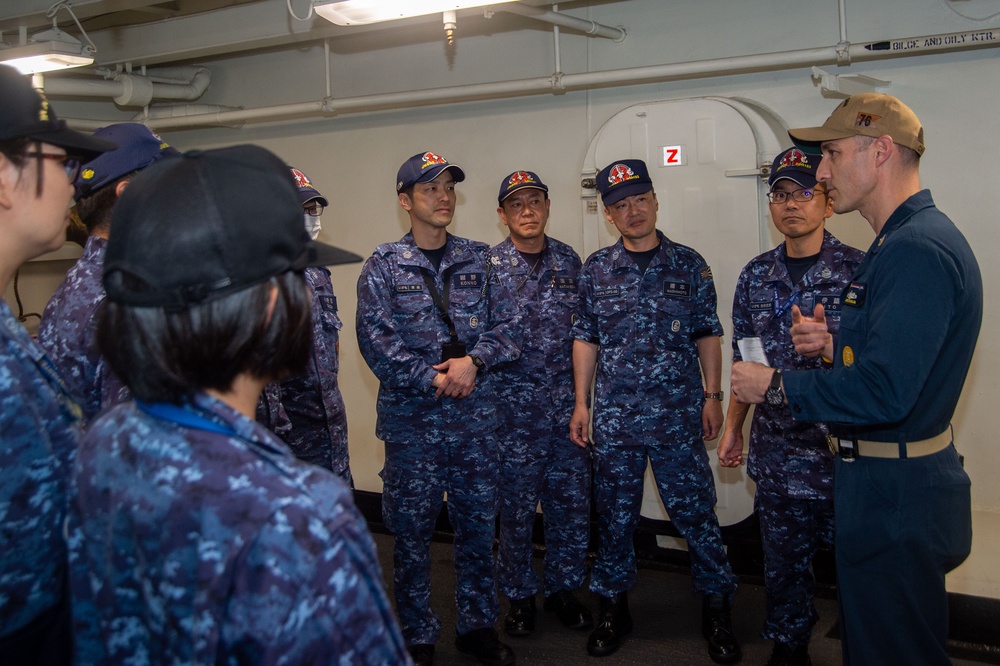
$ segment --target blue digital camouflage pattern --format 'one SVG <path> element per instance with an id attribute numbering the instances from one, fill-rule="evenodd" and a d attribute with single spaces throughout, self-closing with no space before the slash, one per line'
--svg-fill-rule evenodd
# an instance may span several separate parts
<path id="1" fill-rule="evenodd" d="M 817 548 L 833 544 L 833 458 L 826 441 L 826 425 L 794 420 L 787 406 L 774 407 L 764 403 L 755 406 L 750 437 L 748 472 L 757 484 L 755 506 L 760 522 L 764 555 L 767 608 L 763 637 L 794 646 L 807 644 L 818 616 L 813 603 L 815 582 L 811 566 Z M 771 367 L 786 369 L 823 368 L 821 358 L 807 358 L 796 353 L 790 336 L 791 308 L 786 308 L 782 316 L 775 317 L 775 302 L 781 310 L 795 294 L 811 296 L 814 303 L 823 305 L 829 332 L 838 335 L 842 303 L 840 295 L 863 258 L 863 253 L 841 243 L 826 231 L 817 261 L 795 285 L 787 272 L 785 243 L 749 261 L 738 278 L 733 307 L 734 361 L 743 360 L 736 341 L 749 337 L 759 337 Z"/>
<path id="2" fill-rule="evenodd" d="M 72 400 L 44 352 L 17 320 L 5 301 L 0 301 L 0 639 L 21 628 L 62 601 L 66 567 L 66 548 L 63 538 L 63 525 L 66 507 L 66 473 L 73 460 L 82 431 L 79 406 Z"/>
<path id="3" fill-rule="evenodd" d="M 491 368 L 519 357 L 522 333 L 522 317 L 512 292 L 487 266 L 488 245 L 449 235 L 439 270 L 435 270 L 408 234 L 398 242 L 380 245 L 363 266 L 358 285 L 357 334 L 362 355 L 380 382 L 376 435 L 386 443 L 386 459 L 383 471 L 383 520 L 394 536 L 394 592 L 397 610 L 407 644 L 435 643 L 441 626 L 430 605 L 430 541 L 445 491 L 448 496 L 448 512 L 455 534 L 457 629 L 460 633 L 494 625 L 498 615 L 492 547 L 497 506 L 499 456 L 495 439 L 498 413 Z M 443 296 L 445 280 L 450 280 L 449 309 L 460 340 L 467 344 L 468 353 L 481 357 L 488 370 L 477 374 L 475 390 L 465 399 L 435 398 L 432 385 L 443 344 L 449 340 L 449 332 L 428 291 L 422 275 L 428 275 Z"/>
<path id="4" fill-rule="evenodd" d="M 574 445 L 569 438 L 569 422 L 575 404 L 572 368 L 572 324 L 579 301 L 577 284 L 582 261 L 573 249 L 564 243 L 548 237 L 538 264 L 530 267 L 509 238 L 493 248 L 491 261 L 497 275 L 514 291 L 524 314 L 524 342 L 519 360 L 496 368 L 495 375 L 500 403 L 506 406 L 507 420 L 498 432 L 501 460 L 499 562 L 499 587 L 508 598 L 519 599 L 535 595 L 541 589 L 532 564 L 533 551 L 532 534 L 539 500 L 543 511 L 545 550 L 543 574 L 545 594 L 577 589 L 584 583 L 590 528 L 590 463 L 588 450 Z"/>
<path id="5" fill-rule="evenodd" d="M 779 317 L 775 318 L 775 301 L 781 309 L 794 294 L 813 295 L 815 303 L 824 305 L 828 328 L 834 336 L 838 335 L 842 305 L 841 293 L 863 258 L 863 252 L 843 244 L 825 231 L 819 258 L 797 284 L 792 284 L 785 263 L 786 256 L 784 243 L 754 259 L 746 265 L 738 278 L 732 313 L 734 361 L 742 361 L 737 342 L 743 338 L 759 337 L 771 366 L 785 370 L 823 368 L 822 358 L 807 358 L 796 353 L 791 338 L 791 307 Z M 757 484 L 757 490 L 798 499 L 827 499 L 832 497 L 833 456 L 826 441 L 826 425 L 794 420 L 787 406 L 773 407 L 765 403 L 755 406 L 752 422 L 747 471 Z"/>
<path id="6" fill-rule="evenodd" d="M 114 407 L 93 422 L 81 443 L 74 475 L 77 493 L 69 508 L 70 573 L 78 664 L 404 664 L 410 661 L 385 593 L 372 539 L 345 483 L 327 471 L 297 460 L 271 432 L 210 396 L 197 394 L 187 413 L 200 425 L 191 428 L 144 412 L 134 402 Z"/>
<path id="7" fill-rule="evenodd" d="M 289 446 L 298 458 L 330 470 L 352 485 L 349 460 L 346 409 L 338 383 L 339 359 L 339 332 L 342 327 L 329 271 L 322 267 L 308 267 L 304 272 L 312 294 L 312 353 L 304 375 L 291 378 L 271 388 L 278 391 L 278 399 L 285 418 L 277 415 L 275 430 Z M 262 400 L 273 401 L 273 394 L 269 392 Z"/>
<path id="8" fill-rule="evenodd" d="M 91 236 L 87 240 L 82 256 L 70 270 L 49 301 L 43 312 L 38 332 L 38 340 L 62 375 L 73 397 L 81 405 L 85 419 L 89 421 L 106 407 L 128 400 L 131 394 L 102 359 L 95 346 L 96 311 L 106 297 L 102 283 L 103 263 L 107 239 Z"/>
<path id="9" fill-rule="evenodd" d="M 636 569 L 633 536 L 640 514 L 644 472 L 649 459 L 661 498 L 673 523 L 689 546 L 694 587 L 702 594 L 731 594 L 738 586 L 722 545 L 721 533 L 715 512 L 716 492 L 702 433 L 703 390 L 696 340 L 704 336 L 721 336 L 723 332 L 716 313 L 717 297 L 710 269 L 697 251 L 673 242 L 657 231 L 660 247 L 644 274 L 625 250 L 621 239 L 614 245 L 597 251 L 585 262 L 580 281 L 580 315 L 572 331 L 575 338 L 599 345 L 594 394 L 593 421 L 595 503 L 599 517 L 600 550 L 591 572 L 590 590 L 606 597 L 628 590 L 635 583 Z"/>

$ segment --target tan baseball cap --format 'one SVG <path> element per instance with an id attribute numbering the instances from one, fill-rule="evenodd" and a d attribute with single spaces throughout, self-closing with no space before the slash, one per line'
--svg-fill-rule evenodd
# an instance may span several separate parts
<path id="1" fill-rule="evenodd" d="M 844 100 L 825 121 L 822 127 L 790 129 L 788 133 L 798 146 L 811 152 L 822 142 L 860 135 L 872 137 L 887 135 L 897 144 L 910 148 L 922 155 L 925 150 L 923 127 L 914 112 L 895 97 L 880 93 L 865 93 L 853 95 Z"/>

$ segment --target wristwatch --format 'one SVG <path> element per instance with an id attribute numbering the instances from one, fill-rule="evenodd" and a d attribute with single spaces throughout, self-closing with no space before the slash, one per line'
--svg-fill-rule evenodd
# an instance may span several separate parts
<path id="1" fill-rule="evenodd" d="M 710 392 L 704 391 L 703 394 L 705 399 L 714 399 L 720 401 L 724 400 L 724 391 L 720 391 L 716 392 Z"/>
<path id="2" fill-rule="evenodd" d="M 781 406 L 784 401 L 784 395 L 781 387 L 782 369 L 775 369 L 768 388 L 765 393 L 765 398 L 768 405 L 775 406 Z"/>
<path id="3" fill-rule="evenodd" d="M 477 370 L 481 371 L 485 369 L 485 364 L 479 356 L 473 355 L 469 355 L 471 359 Z"/>

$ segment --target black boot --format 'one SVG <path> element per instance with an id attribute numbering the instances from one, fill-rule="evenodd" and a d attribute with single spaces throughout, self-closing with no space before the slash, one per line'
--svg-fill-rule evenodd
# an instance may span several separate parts
<path id="1" fill-rule="evenodd" d="M 581 630 L 591 629 L 593 622 L 592 613 L 568 590 L 559 590 L 545 598 L 544 605 L 544 611 L 554 612 L 561 623 L 567 628 Z"/>
<path id="2" fill-rule="evenodd" d="M 607 656 L 614 653 L 621 645 L 628 634 L 632 631 L 633 625 L 628 606 L 627 592 L 623 592 L 611 597 L 599 597 L 598 625 L 591 633 L 588 639 L 587 650 L 590 655 L 598 657 Z"/>
<path id="3" fill-rule="evenodd" d="M 510 599 L 508 611 L 504 618 L 504 629 L 506 634 L 513 637 L 529 636 L 535 629 L 536 606 L 535 596 L 518 599 Z"/>
<path id="4" fill-rule="evenodd" d="M 432 644 L 415 644 L 407 647 L 415 666 L 433 666 L 435 651 L 435 646 Z"/>
<path id="5" fill-rule="evenodd" d="M 774 641 L 773 651 L 769 660 L 766 666 L 811 666 L 811 660 L 808 653 L 808 644 L 803 644 L 793 648 L 788 644 Z"/>
<path id="6" fill-rule="evenodd" d="M 731 611 L 730 603 L 727 597 L 722 595 L 706 595 L 703 600 L 702 621 L 702 633 L 708 644 L 708 654 L 715 663 L 724 664 L 735 664 L 741 660 L 741 649 L 732 632 Z"/>
<path id="7" fill-rule="evenodd" d="M 462 653 L 474 656 L 483 664 L 490 666 L 513 666 L 515 662 L 515 656 L 513 650 L 505 644 L 499 641 L 497 633 L 492 627 L 486 627 L 456 636 L 455 643 L 457 650 Z"/>

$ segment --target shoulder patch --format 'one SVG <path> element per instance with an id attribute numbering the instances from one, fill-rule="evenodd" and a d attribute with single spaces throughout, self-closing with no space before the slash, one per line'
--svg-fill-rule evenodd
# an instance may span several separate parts
<path id="1" fill-rule="evenodd" d="M 713 275 L 710 267 L 707 266 L 700 271 L 700 276 L 702 280 L 713 280 Z"/>

